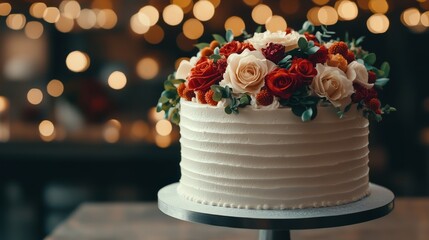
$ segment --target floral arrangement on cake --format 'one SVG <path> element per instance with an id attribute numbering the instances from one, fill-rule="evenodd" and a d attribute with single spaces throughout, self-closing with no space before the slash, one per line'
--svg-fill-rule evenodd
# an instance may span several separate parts
<path id="1" fill-rule="evenodd" d="M 316 118 L 318 105 L 330 105 L 335 108 L 340 118 L 354 106 L 362 110 L 363 116 L 381 121 L 382 115 L 396 110 L 388 105 L 382 106 L 377 93 L 389 80 L 390 65 L 386 62 L 382 63 L 379 68 L 375 67 L 376 55 L 365 50 L 360 46 L 365 37 L 349 40 L 347 34 L 344 40 L 333 39 L 334 32 L 328 31 L 324 25 L 318 30 L 310 22 L 305 22 L 299 32 L 291 29 L 275 32 L 257 30 L 252 36 L 245 32 L 236 40 L 231 31 L 227 31 L 225 37 L 217 34 L 213 35 L 214 40 L 209 43 L 200 43 L 195 46 L 199 49 L 198 54 L 189 60 L 183 60 L 175 73 L 171 74 L 164 83 L 164 89 L 158 102 L 157 111 L 165 111 L 165 117 L 174 123 L 179 123 L 180 101 L 190 101 L 224 108 L 226 114 L 238 114 L 240 108 L 247 107 L 272 109 L 286 107 L 291 108 L 293 113 L 305 122 Z"/>

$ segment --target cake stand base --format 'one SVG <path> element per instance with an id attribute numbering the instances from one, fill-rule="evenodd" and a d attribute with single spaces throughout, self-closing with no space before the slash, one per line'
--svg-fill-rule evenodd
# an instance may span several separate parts
<path id="1" fill-rule="evenodd" d="M 259 229 L 259 240 L 285 240 L 290 239 L 290 230 L 323 228 L 349 225 L 368 221 L 385 216 L 393 210 L 394 204 L 394 194 L 389 190 L 385 188 L 374 184 L 370 184 L 371 195 L 358 201 L 342 205 L 330 207 L 298 209 L 288 210 L 267 210 L 245 209 L 230 208 L 206 205 L 190 201 L 179 195 L 177 191 L 178 183 L 174 183 L 163 188 L 158 192 L 158 207 L 165 214 L 175 218 L 187 221 L 225 227 L 253 229 Z"/>

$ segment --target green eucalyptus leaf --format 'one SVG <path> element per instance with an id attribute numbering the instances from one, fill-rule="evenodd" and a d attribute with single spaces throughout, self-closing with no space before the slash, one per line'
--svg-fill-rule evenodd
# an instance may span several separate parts
<path id="1" fill-rule="evenodd" d="M 306 51 L 306 54 L 311 55 L 317 52 L 320 48 L 318 46 L 314 46 L 310 48 L 309 47 Z"/>
<path id="2" fill-rule="evenodd" d="M 161 108 L 166 112 L 168 112 L 168 110 L 172 107 L 171 103 L 167 102 L 165 103 L 163 103 Z"/>
<path id="3" fill-rule="evenodd" d="M 363 58 L 364 62 L 369 65 L 374 65 L 376 61 L 376 54 L 374 53 L 370 53 L 366 55 Z"/>
<path id="4" fill-rule="evenodd" d="M 171 80 L 175 79 L 175 74 L 173 73 L 174 74 L 169 74 L 167 78 L 167 81 L 171 81 Z"/>
<path id="5" fill-rule="evenodd" d="M 230 87 L 226 86 L 227 87 L 223 88 L 223 97 L 226 98 L 230 98 L 232 95 L 232 89 Z"/>
<path id="6" fill-rule="evenodd" d="M 262 31 L 262 26 L 260 25 L 256 28 L 255 32 L 257 33 L 261 33 Z"/>
<path id="7" fill-rule="evenodd" d="M 344 112 L 345 113 L 349 111 L 350 111 L 352 104 L 351 102 L 350 104 L 345 107 Z"/>
<path id="8" fill-rule="evenodd" d="M 206 47 L 209 47 L 211 45 L 208 43 L 200 43 L 193 45 L 198 48 L 200 50 L 201 50 Z"/>
<path id="9" fill-rule="evenodd" d="M 299 48 L 303 51 L 307 50 L 308 46 L 308 42 L 307 41 L 304 37 L 300 37 L 298 41 L 298 44 Z"/>
<path id="10" fill-rule="evenodd" d="M 310 108 L 312 108 L 313 112 L 311 119 L 312 120 L 314 120 L 316 117 L 318 113 L 318 110 L 317 105 L 314 105 Z"/>
<path id="11" fill-rule="evenodd" d="M 278 62 L 278 65 L 284 64 L 288 62 L 288 61 L 292 59 L 292 56 L 291 55 L 287 55 L 287 56 L 282 59 L 282 60 Z"/>
<path id="12" fill-rule="evenodd" d="M 173 99 L 178 95 L 176 89 L 173 90 L 173 89 L 169 90 L 165 90 L 161 93 L 161 97 L 165 97 L 169 99 Z"/>
<path id="13" fill-rule="evenodd" d="M 315 35 L 317 40 L 321 43 L 323 42 L 322 35 L 322 33 L 318 31 L 318 33 L 317 31 Z"/>
<path id="14" fill-rule="evenodd" d="M 306 122 L 310 120 L 311 120 L 313 113 L 313 109 L 311 108 L 306 109 L 304 112 L 303 112 L 301 116 L 301 120 L 304 122 Z"/>
<path id="15" fill-rule="evenodd" d="M 221 55 L 217 54 L 212 54 L 209 58 L 214 60 L 214 62 L 218 62 L 216 61 L 222 58 Z"/>
<path id="16" fill-rule="evenodd" d="M 245 95 L 241 97 L 240 100 L 240 106 L 245 106 L 250 104 L 250 96 L 246 95 Z"/>
<path id="17" fill-rule="evenodd" d="M 357 46 L 360 46 L 363 41 L 364 41 L 365 37 L 366 36 L 362 36 L 358 38 L 355 42 L 356 47 Z"/>
<path id="18" fill-rule="evenodd" d="M 305 21 L 302 26 L 303 33 L 304 32 L 306 32 L 313 33 L 315 29 L 314 25 L 309 21 Z"/>
<path id="19" fill-rule="evenodd" d="M 234 40 L 234 36 L 232 30 L 228 29 L 226 32 L 226 36 L 225 37 L 227 42 L 232 42 Z"/>
<path id="20" fill-rule="evenodd" d="M 217 102 L 222 100 L 222 93 L 218 92 L 214 92 L 213 96 L 212 97 L 212 98 L 215 102 L 216 100 Z"/>
<path id="21" fill-rule="evenodd" d="M 219 55 L 220 54 L 220 50 L 219 47 L 216 47 L 214 50 L 214 54 Z"/>
<path id="22" fill-rule="evenodd" d="M 181 79 L 170 79 L 172 80 L 167 80 L 169 81 L 173 84 L 180 84 L 185 82 L 187 80 Z"/>
<path id="23" fill-rule="evenodd" d="M 381 71 L 383 71 L 383 77 L 388 77 L 390 73 L 390 68 L 391 70 L 390 66 L 388 62 L 383 62 L 380 68 Z"/>
<path id="24" fill-rule="evenodd" d="M 213 37 L 220 45 L 224 45 L 226 42 L 226 41 L 224 37 L 218 34 L 214 34 L 212 35 Z"/>
<path id="25" fill-rule="evenodd" d="M 156 110 L 157 112 L 161 112 L 163 110 L 162 108 L 163 104 L 160 102 L 158 102 L 156 106 Z"/>
<path id="26" fill-rule="evenodd" d="M 232 114 L 232 110 L 230 106 L 228 106 L 230 105 L 226 106 L 224 110 L 226 114 Z"/>
<path id="27" fill-rule="evenodd" d="M 296 116 L 301 117 L 302 115 L 306 110 L 306 108 L 302 106 L 293 106 L 292 109 L 292 111 Z"/>
<path id="28" fill-rule="evenodd" d="M 158 101 L 158 102 L 163 104 L 168 102 L 171 100 L 169 98 L 165 96 L 161 96 Z"/>
<path id="29" fill-rule="evenodd" d="M 389 81 L 391 79 L 387 78 L 380 78 L 376 80 L 375 85 L 376 86 L 380 88 L 381 88 L 386 85 Z"/>
<path id="30" fill-rule="evenodd" d="M 167 90 L 175 90 L 176 88 L 172 82 L 168 80 L 164 82 L 164 89 Z"/>

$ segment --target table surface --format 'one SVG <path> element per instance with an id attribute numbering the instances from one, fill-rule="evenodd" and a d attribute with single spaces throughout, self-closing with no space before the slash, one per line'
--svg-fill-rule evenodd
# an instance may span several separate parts
<path id="1" fill-rule="evenodd" d="M 258 231 L 254 230 L 227 228 L 187 222 L 169 217 L 158 210 L 157 203 L 87 203 L 81 205 L 70 217 L 56 228 L 45 240 L 97 240 L 103 239 L 114 240 L 135 240 L 139 239 L 164 240 L 199 240 L 203 238 L 207 240 L 221 239 L 226 240 L 235 240 L 239 239 L 254 240 L 258 239 Z M 291 231 L 292 240 L 310 239 L 325 240 L 329 239 L 356 240 L 385 240 L 402 240 L 406 239 L 421 240 L 427 240 L 429 235 L 429 198 L 396 198 L 395 203 L 395 208 L 392 213 L 382 218 L 363 223 L 340 227 L 310 230 L 301 230 Z"/>

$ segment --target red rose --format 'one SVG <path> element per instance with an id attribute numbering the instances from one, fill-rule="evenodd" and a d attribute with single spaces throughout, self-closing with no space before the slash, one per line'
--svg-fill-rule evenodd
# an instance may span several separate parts
<path id="1" fill-rule="evenodd" d="M 291 97 L 295 90 L 302 86 L 302 82 L 300 77 L 295 73 L 291 73 L 287 70 L 282 68 L 278 68 L 268 74 L 265 78 L 265 83 L 267 88 L 270 93 L 283 99 L 288 99 Z"/>
<path id="2" fill-rule="evenodd" d="M 242 43 L 238 41 L 231 41 L 223 46 L 219 49 L 219 53 L 227 58 L 228 58 L 228 56 L 234 53 L 240 54 L 241 53 L 246 49 L 253 50 L 255 50 L 253 46 L 249 43 Z"/>
<path id="3" fill-rule="evenodd" d="M 376 82 L 377 77 L 376 73 L 372 71 L 368 71 L 368 83 L 369 83 L 371 84 Z"/>
<path id="4" fill-rule="evenodd" d="M 353 103 L 357 103 L 363 100 L 364 100 L 365 104 L 373 98 L 377 98 L 378 94 L 376 90 L 374 88 L 368 89 L 359 84 L 355 83 L 354 82 L 353 86 L 355 90 L 355 93 L 351 96 L 352 100 Z"/>
<path id="5" fill-rule="evenodd" d="M 210 59 L 206 57 L 202 57 L 197 63 L 196 66 L 191 69 L 190 75 L 188 81 L 188 89 L 195 91 L 201 90 L 205 91 L 209 89 L 211 85 L 218 83 L 223 78 L 223 74 L 222 69 L 219 68 L 218 64 L 215 63 Z"/>
<path id="6" fill-rule="evenodd" d="M 290 72 L 298 74 L 299 76 L 303 78 L 305 84 L 311 84 L 313 78 L 317 75 L 317 71 L 314 66 L 313 63 L 306 59 L 299 58 L 292 60 L 292 64 L 290 69 L 289 70 Z"/>
<path id="7" fill-rule="evenodd" d="M 319 63 L 323 63 L 322 64 L 326 62 L 328 58 L 328 49 L 324 46 L 322 45 L 317 52 L 311 55 L 309 55 L 308 59 L 315 64 Z"/>
<path id="8" fill-rule="evenodd" d="M 285 46 L 280 44 L 278 44 L 270 43 L 266 48 L 262 48 L 262 52 L 265 57 L 269 60 L 275 63 L 277 63 L 281 61 L 284 58 L 285 54 Z"/>

